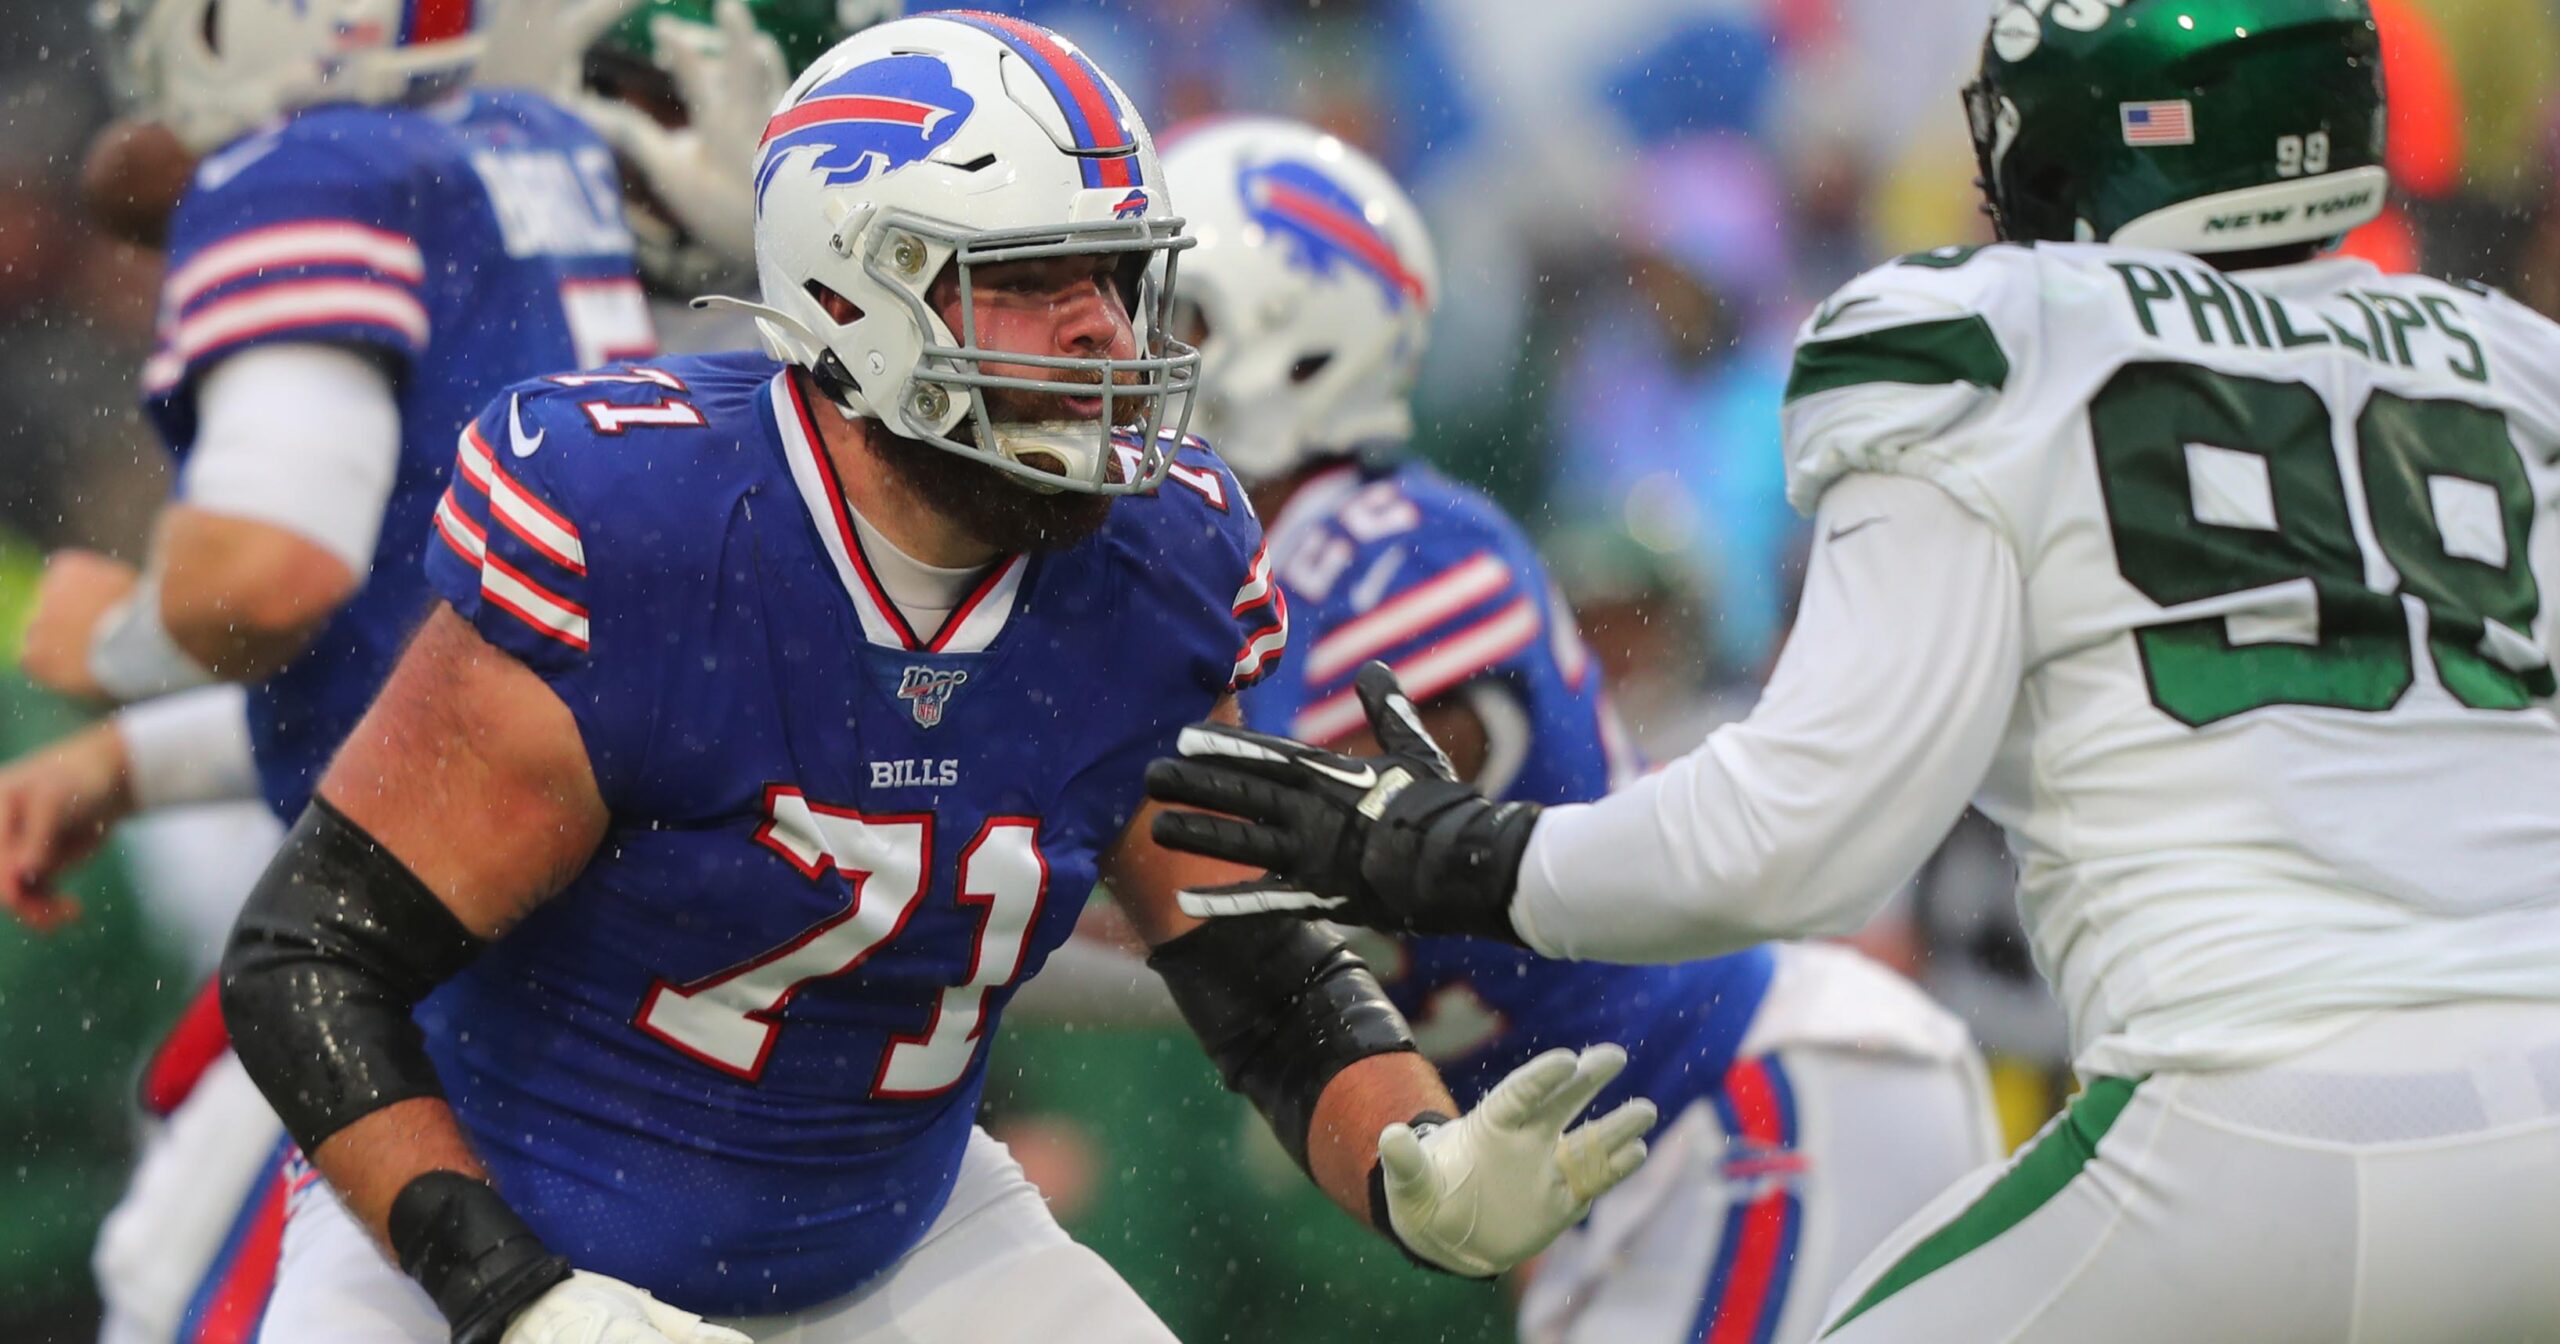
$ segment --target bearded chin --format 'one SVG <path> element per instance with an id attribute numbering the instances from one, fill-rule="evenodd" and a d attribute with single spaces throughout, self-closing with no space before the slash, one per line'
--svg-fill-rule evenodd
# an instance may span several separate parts
<path id="1" fill-rule="evenodd" d="M 881 458 L 924 502 L 976 538 L 1006 553 L 1065 549 L 1092 537 L 1106 521 L 1112 497 L 1075 491 L 1041 493 L 992 468 L 956 453 L 914 439 L 883 433 L 878 435 Z"/>

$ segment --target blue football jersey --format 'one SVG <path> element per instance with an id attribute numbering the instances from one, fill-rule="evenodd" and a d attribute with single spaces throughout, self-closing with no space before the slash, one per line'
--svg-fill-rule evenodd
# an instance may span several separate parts
<path id="1" fill-rule="evenodd" d="M 182 460 L 197 437 L 196 389 L 202 374 L 228 355 L 264 343 L 326 343 L 368 351 L 392 373 L 401 412 L 402 454 L 367 582 L 294 663 L 252 690 L 250 725 L 267 801 L 286 817 L 299 812 L 321 768 L 369 701 L 428 602 L 419 560 L 458 430 L 495 391 L 525 376 L 655 353 L 612 154 L 575 118 L 529 93 L 479 91 L 423 109 L 334 104 L 301 111 L 204 159 L 174 217 L 154 353 L 143 374 L 146 412 Z"/>
<path id="2" fill-rule="evenodd" d="M 1351 680 L 1373 658 L 1391 665 L 1417 704 L 1480 681 L 1498 684 L 1526 717 L 1527 749 L 1518 761 L 1489 763 L 1508 779 L 1501 796 L 1547 804 L 1593 800 L 1632 775 L 1638 761 L 1604 695 L 1597 669 L 1527 537 L 1486 498 L 1419 464 L 1372 470 L 1347 464 L 1309 480 L 1274 521 L 1269 554 L 1296 621 L 1297 654 L 1242 700 L 1247 722 L 1258 728 L 1324 744 L 1366 727 Z M 1554 960 L 1479 939 L 1363 939 L 1360 945 L 1460 1101 L 1471 1105 L 1500 1078 L 1543 1050 L 1615 1041 L 1629 1049 L 1630 1066 L 1599 1104 L 1636 1094 L 1655 1099 L 1665 1120 L 1720 1084 L 1773 973 L 1766 949 L 1671 966 L 1623 967 Z"/>
<path id="3" fill-rule="evenodd" d="M 574 716 L 613 820 L 587 869 L 424 1006 L 420 1019 L 458 1115 L 503 1190 L 556 1251 L 693 1310 L 722 1314 L 796 1310 L 852 1291 L 911 1247 L 945 1200 L 978 1106 L 986 1038 L 1013 992 L 1071 932 L 1105 851 L 1141 804 L 1143 768 L 1235 688 L 1268 670 L 1286 640 L 1256 521 L 1224 465 L 1192 443 L 1158 492 L 1116 500 L 1100 533 L 1072 547 L 1000 562 L 939 630 L 913 630 L 876 582 L 795 378 L 770 359 L 740 352 L 537 380 L 503 395 L 465 434 L 426 568 L 439 596 L 548 683 Z"/>

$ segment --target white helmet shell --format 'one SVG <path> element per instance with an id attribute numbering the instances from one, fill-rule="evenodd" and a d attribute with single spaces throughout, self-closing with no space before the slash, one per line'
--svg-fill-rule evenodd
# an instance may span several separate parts
<path id="1" fill-rule="evenodd" d="M 96 0 L 92 17 L 107 40 L 110 85 L 128 110 L 161 123 L 193 150 L 209 152 L 287 111 L 323 101 L 397 103 L 459 85 L 482 54 L 485 4 L 480 0 Z"/>
<path id="2" fill-rule="evenodd" d="M 948 10 L 881 25 L 850 36 L 799 76 L 770 122 L 758 155 L 756 249 L 763 303 L 751 306 L 774 357 L 807 369 L 849 413 L 876 418 L 892 431 L 970 457 L 1035 487 L 1113 494 L 1152 490 L 1163 478 L 1189 408 L 1198 355 L 1171 339 L 1163 316 L 1173 253 L 1190 244 L 1166 205 L 1149 131 L 1116 86 L 1063 37 L 1016 18 Z M 1140 349 L 1135 359 L 983 349 L 974 330 L 973 270 L 1006 261 L 1116 254 Z M 1089 396 L 1100 386 L 1105 404 L 1100 421 L 997 423 L 981 394 L 990 387 Z M 955 271 L 963 329 L 954 334 L 927 296 L 948 267 Z M 1038 378 L 988 374 L 987 363 L 1035 367 Z M 838 323 L 819 290 L 850 303 L 854 319 Z M 974 425 L 970 439 L 953 436 L 965 419 Z"/>
<path id="3" fill-rule="evenodd" d="M 1192 427 L 1217 446 L 1222 457 L 1245 478 L 1267 481 L 1315 459 L 1411 437 L 1410 400 L 1440 289 L 1434 249 L 1418 210 L 1381 166 L 1335 137 L 1300 123 L 1261 117 L 1215 120 L 1174 135 L 1164 163 L 1169 185 L 1183 203 L 1197 247 L 1184 259 L 1177 308 L 1197 306 L 1202 362 L 1200 407 Z"/>

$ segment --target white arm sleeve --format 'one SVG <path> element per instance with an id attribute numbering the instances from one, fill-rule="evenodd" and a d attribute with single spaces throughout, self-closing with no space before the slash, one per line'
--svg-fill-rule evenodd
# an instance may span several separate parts
<path id="1" fill-rule="evenodd" d="M 258 785 L 246 715 L 246 690 L 238 685 L 222 685 L 147 700 L 118 711 L 113 720 L 126 750 L 134 799 L 139 810 L 256 798 Z"/>
<path id="2" fill-rule="evenodd" d="M 208 512 L 266 523 L 291 531 L 336 556 L 359 578 L 368 573 L 396 475 L 401 444 L 400 412 L 391 380 L 377 365 L 354 351 L 318 343 L 257 346 L 225 359 L 204 377 L 198 393 L 199 429 L 181 476 L 181 499 Z"/>
<path id="3" fill-rule="evenodd" d="M 1549 808 L 1533 832 L 1511 914 L 1530 946 L 1549 956 L 1664 963 L 1729 952 L 1763 941 L 1854 931 L 1927 858 L 1977 787 L 2006 728 L 2021 677 L 2024 592 L 2013 550 L 1994 527 L 1933 485 L 1905 477 L 1853 473 L 1825 491 L 1800 615 L 1757 710 L 1676 762 L 1597 803 Z"/>

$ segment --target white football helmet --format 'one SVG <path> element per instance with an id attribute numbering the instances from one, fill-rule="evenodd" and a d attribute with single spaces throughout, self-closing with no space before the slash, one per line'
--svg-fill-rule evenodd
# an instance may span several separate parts
<path id="1" fill-rule="evenodd" d="M 800 75 L 767 126 L 757 160 L 755 245 L 763 303 L 698 300 L 753 311 L 774 357 L 805 368 L 848 413 L 877 419 L 892 431 L 974 459 L 1037 488 L 1116 494 L 1150 491 L 1164 478 L 1189 409 L 1199 356 L 1170 337 L 1165 308 L 1174 252 L 1190 244 L 1170 212 L 1148 129 L 1119 89 L 1067 40 L 1022 19 L 948 10 L 880 25 L 847 38 Z M 976 268 L 1017 260 L 1116 254 L 1140 353 L 1132 359 L 986 349 L 976 339 L 972 277 Z M 1100 421 L 995 422 L 980 393 L 992 387 L 1104 398 Z M 946 268 L 955 268 L 963 330 L 952 333 L 926 296 Z M 839 323 L 819 296 L 826 291 L 852 305 L 853 320 Z M 988 374 L 990 362 L 1045 369 L 1038 378 Z M 971 441 L 952 436 L 965 417 L 974 423 Z"/>
<path id="2" fill-rule="evenodd" d="M 288 110 L 325 101 L 392 103 L 425 96 L 461 84 L 482 52 L 483 6 L 478 0 L 94 0 L 92 20 L 104 39 L 108 84 L 122 111 L 162 123 L 192 150 L 209 152 Z"/>
<path id="3" fill-rule="evenodd" d="M 1314 458 L 1407 439 L 1413 430 L 1409 402 L 1440 290 L 1434 250 L 1418 210 L 1382 167 L 1341 140 L 1309 126 L 1274 118 L 1216 120 L 1172 136 L 1164 167 L 1198 245 L 1182 266 L 1174 329 L 1197 343 L 1202 355 L 1200 406 L 1193 427 L 1247 480 L 1275 479 Z"/>

